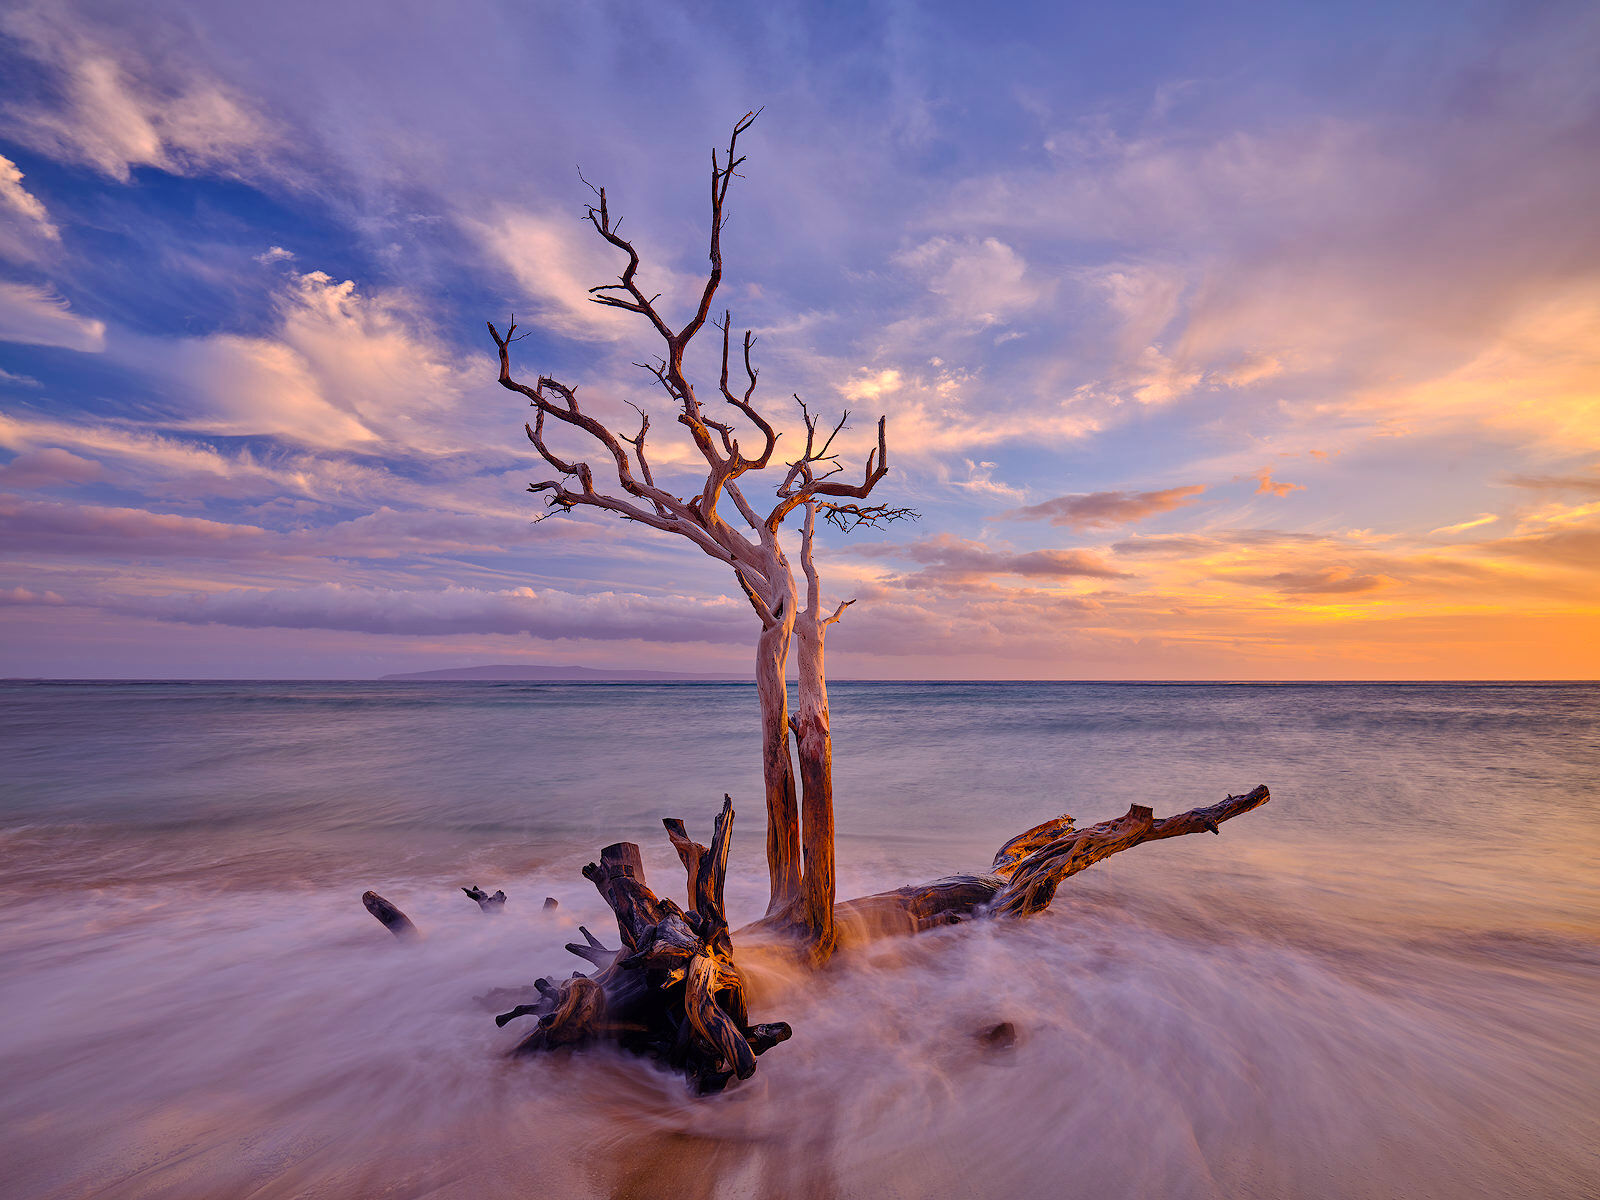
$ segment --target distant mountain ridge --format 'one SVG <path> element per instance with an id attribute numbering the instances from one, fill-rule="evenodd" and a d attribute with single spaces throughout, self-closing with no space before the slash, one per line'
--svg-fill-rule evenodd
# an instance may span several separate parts
<path id="1" fill-rule="evenodd" d="M 524 681 L 557 682 L 602 681 L 708 681 L 740 679 L 731 673 L 712 674 L 623 669 L 601 669 L 578 666 L 509 664 L 440 669 L 417 672 L 388 674 L 380 677 L 381 681 Z"/>

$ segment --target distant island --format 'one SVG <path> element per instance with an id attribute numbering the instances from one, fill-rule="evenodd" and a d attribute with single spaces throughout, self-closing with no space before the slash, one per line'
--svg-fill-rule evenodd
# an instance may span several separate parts
<path id="1" fill-rule="evenodd" d="M 512 664 L 451 668 L 417 672 L 389 674 L 380 677 L 382 681 L 529 681 L 552 682 L 601 681 L 722 681 L 742 678 L 732 674 L 705 674 L 626 669 L 601 669 L 578 666 L 552 665 L 520 665 Z"/>

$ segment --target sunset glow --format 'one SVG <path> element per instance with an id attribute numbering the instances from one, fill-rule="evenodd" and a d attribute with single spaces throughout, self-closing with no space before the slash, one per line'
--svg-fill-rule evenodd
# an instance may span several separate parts
<path id="1" fill-rule="evenodd" d="M 746 674 L 757 623 L 722 567 L 676 539 L 589 513 L 545 519 L 525 485 L 548 474 L 521 433 L 526 409 L 499 387 L 484 321 L 517 316 L 524 374 L 557 373 L 608 419 L 654 405 L 657 477 L 682 492 L 705 470 L 634 362 L 656 350 L 635 318 L 587 302 L 620 265 L 579 217 L 599 182 L 646 254 L 647 288 L 681 313 L 703 268 L 707 154 L 742 112 L 764 105 L 730 209 L 724 301 L 756 333 L 766 411 L 789 418 L 792 391 L 823 412 L 851 409 L 845 461 L 859 464 L 886 413 L 893 469 L 875 497 L 918 509 L 918 523 L 822 537 L 826 591 L 857 602 L 829 642 L 836 678 L 1149 679 L 1585 679 L 1600 677 L 1600 18 L 1593 5 L 1282 9 L 1221 13 L 1150 4 L 1143 21 L 1026 5 L 999 21 L 964 5 L 769 18 L 756 6 L 381 9 L 382 36 L 339 7 L 162 4 L 13 6 L 0 20 L 6 86 L 0 150 L 0 676 L 355 677 L 483 663 L 550 663 Z M 691 363 L 715 391 L 714 346 Z"/>

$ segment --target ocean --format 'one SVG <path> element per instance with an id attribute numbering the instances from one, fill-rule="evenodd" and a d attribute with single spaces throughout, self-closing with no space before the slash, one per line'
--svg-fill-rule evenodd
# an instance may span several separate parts
<path id="1" fill-rule="evenodd" d="M 580 870 L 610 841 L 638 841 L 656 890 L 681 898 L 682 875 L 659 818 L 679 815 L 702 841 L 725 791 L 737 807 L 728 896 L 735 927 L 765 906 L 764 824 L 753 685 L 696 683 L 11 683 L 0 684 L 0 1080 L 0 1188 L 7 1197 L 1021 1197 L 1595 1197 L 1600 1186 L 1600 684 L 832 684 L 840 898 L 986 866 L 1002 841 L 1061 811 L 1085 825 L 1146 803 L 1161 817 L 1267 783 L 1273 801 L 1207 835 L 1141 845 L 1068 880 L 1048 913 L 1019 922 L 974 922 L 847 952 L 820 976 L 750 962 L 753 1020 L 789 1020 L 795 1037 L 764 1056 L 754 1079 L 698 1100 L 676 1075 L 603 1047 L 512 1061 L 486 993 L 586 966 L 561 948 L 583 923 L 615 946 L 615 924 Z M 398 944 L 360 905 L 370 886 L 409 912 L 425 936 Z M 510 895 L 503 915 L 485 915 L 458 889 L 472 883 Z M 997 1050 L 976 1035 L 1007 1020 L 1017 1043 Z"/>

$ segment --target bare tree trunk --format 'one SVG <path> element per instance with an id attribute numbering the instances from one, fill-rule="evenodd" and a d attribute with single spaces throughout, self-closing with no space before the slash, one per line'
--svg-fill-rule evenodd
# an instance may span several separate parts
<path id="1" fill-rule="evenodd" d="M 809 612 L 797 622 L 795 639 L 798 675 L 798 704 L 791 723 L 795 736 L 802 784 L 801 825 L 804 865 L 798 920 L 804 931 L 812 964 L 821 965 L 832 955 L 836 942 L 833 915 L 835 896 L 834 824 L 831 732 L 824 666 L 825 623 Z"/>
<path id="2" fill-rule="evenodd" d="M 800 894 L 802 873 L 800 821 L 795 778 L 789 742 L 787 664 L 794 614 L 792 598 L 776 621 L 764 629 L 758 641 L 755 666 L 761 718 L 763 765 L 767 815 L 767 854 L 770 884 L 769 914 L 775 913 L 794 903 Z"/>

